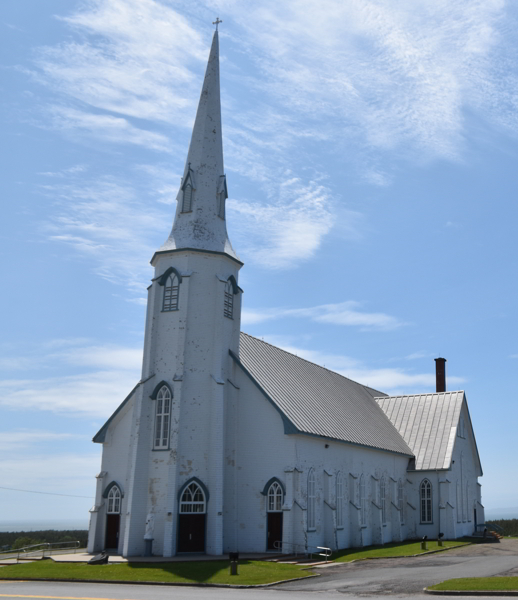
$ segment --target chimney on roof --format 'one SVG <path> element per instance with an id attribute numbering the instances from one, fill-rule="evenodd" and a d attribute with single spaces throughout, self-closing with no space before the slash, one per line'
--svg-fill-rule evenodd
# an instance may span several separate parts
<path id="1" fill-rule="evenodd" d="M 433 360 L 435 360 L 436 366 L 436 392 L 446 392 L 446 364 L 447 360 L 444 358 L 437 358 Z"/>

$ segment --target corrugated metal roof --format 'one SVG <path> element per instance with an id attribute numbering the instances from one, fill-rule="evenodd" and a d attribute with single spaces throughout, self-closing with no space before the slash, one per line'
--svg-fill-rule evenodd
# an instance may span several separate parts
<path id="1" fill-rule="evenodd" d="M 411 456 L 412 452 L 396 429 L 387 418 L 374 399 L 380 393 L 340 375 L 246 334 L 241 332 L 239 359 L 235 357 L 281 413 L 287 418 L 297 432 L 315 435 Z"/>
<path id="2" fill-rule="evenodd" d="M 465 396 L 463 391 L 389 397 L 377 397 L 376 401 L 410 447 L 416 458 L 416 470 L 450 469 L 457 425 L 459 420 L 462 405 Z"/>

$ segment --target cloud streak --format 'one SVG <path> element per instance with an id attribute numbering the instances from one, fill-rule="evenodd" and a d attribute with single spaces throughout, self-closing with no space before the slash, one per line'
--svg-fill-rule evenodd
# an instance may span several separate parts
<path id="1" fill-rule="evenodd" d="M 359 310 L 362 304 L 354 301 L 347 301 L 341 303 L 320 305 L 315 307 L 294 309 L 277 308 L 261 310 L 257 309 L 243 309 L 242 314 L 242 321 L 243 325 L 255 324 L 282 318 L 306 318 L 316 322 L 347 326 L 356 326 L 364 329 L 393 330 L 405 324 L 395 317 L 382 313 L 371 313 Z"/>

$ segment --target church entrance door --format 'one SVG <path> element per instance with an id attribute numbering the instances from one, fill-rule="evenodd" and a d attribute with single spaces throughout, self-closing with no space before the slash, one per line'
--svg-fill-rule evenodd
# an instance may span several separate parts
<path id="1" fill-rule="evenodd" d="M 279 482 L 275 481 L 269 486 L 267 497 L 267 550 L 281 550 L 283 527 L 283 515 L 282 511 L 283 497 L 283 490 Z"/>
<path id="2" fill-rule="evenodd" d="M 206 501 L 205 493 L 199 484 L 193 481 L 184 489 L 181 495 L 178 520 L 178 552 L 195 552 L 200 553 L 205 552 Z"/>
<path id="3" fill-rule="evenodd" d="M 205 524 L 206 514 L 180 514 L 179 517 L 178 544 L 178 552 L 196 552 L 200 553 L 205 551 Z"/>
<path id="4" fill-rule="evenodd" d="M 283 514 L 282 512 L 269 512 L 267 525 L 268 529 L 268 537 L 267 550 L 279 550 L 280 548 L 275 546 L 275 542 L 279 542 L 278 547 L 282 541 L 282 536 Z"/>
<path id="5" fill-rule="evenodd" d="M 120 524 L 120 514 L 108 514 L 107 517 L 106 527 L 105 548 L 108 549 L 117 549 L 118 547 L 119 534 Z"/>

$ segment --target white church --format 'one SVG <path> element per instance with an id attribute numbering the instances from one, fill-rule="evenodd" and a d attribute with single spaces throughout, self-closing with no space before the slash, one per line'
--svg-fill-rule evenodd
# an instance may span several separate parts
<path id="1" fill-rule="evenodd" d="M 180 189 L 172 232 L 150 260 L 155 272 L 149 287 L 142 378 L 92 440 L 103 445 L 101 472 L 97 476 L 96 501 L 90 512 L 89 552 L 110 549 L 126 557 L 147 553 L 169 557 L 180 553 L 285 552 L 321 546 L 337 549 L 443 534 L 446 539 L 471 534 L 484 519 L 479 480 L 482 470 L 464 391 L 446 391 L 445 359 L 436 359 L 437 393 L 391 397 L 241 332 L 240 321 L 242 292 L 238 273 L 243 265 L 228 239 L 225 216 L 227 186 L 223 158 L 219 73 L 218 31 L 214 36 Z"/>

